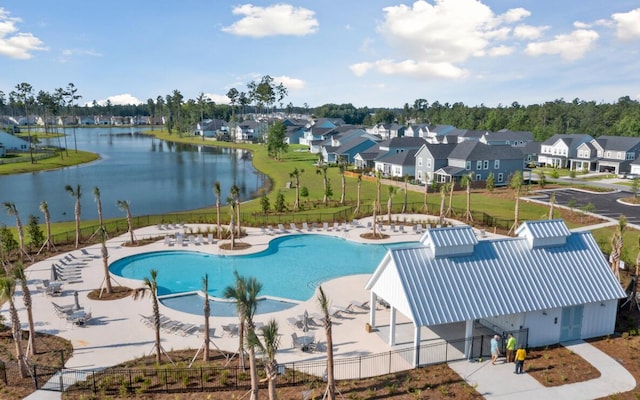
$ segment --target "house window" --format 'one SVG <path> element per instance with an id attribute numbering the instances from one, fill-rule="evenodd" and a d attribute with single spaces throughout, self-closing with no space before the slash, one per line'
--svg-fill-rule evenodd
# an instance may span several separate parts
<path id="1" fill-rule="evenodd" d="M 465 169 L 467 170 L 471 170 L 471 163 L 470 161 L 466 161 Z"/>
<path id="2" fill-rule="evenodd" d="M 635 154 L 633 153 L 627 153 L 626 156 L 626 160 L 634 160 L 635 158 Z"/>
<path id="3" fill-rule="evenodd" d="M 611 158 L 611 151 L 607 151 L 606 154 L 606 158 Z"/>
<path id="4" fill-rule="evenodd" d="M 483 163 L 483 169 L 487 170 L 489 167 L 489 160 L 484 160 Z"/>
<path id="5" fill-rule="evenodd" d="M 494 169 L 499 169 L 500 167 L 500 160 L 494 160 Z"/>
<path id="6" fill-rule="evenodd" d="M 504 174 L 502 173 L 498 173 L 497 181 L 499 182 L 503 182 L 504 178 Z"/>
<path id="7" fill-rule="evenodd" d="M 421 167 L 422 165 L 422 159 L 420 156 L 418 159 L 418 166 Z"/>
<path id="8" fill-rule="evenodd" d="M 621 152 L 617 152 L 617 159 L 622 159 L 623 153 Z"/>
<path id="9" fill-rule="evenodd" d="M 427 160 L 427 168 L 431 168 L 431 160 L 429 157 Z"/>
<path id="10" fill-rule="evenodd" d="M 475 181 L 481 181 L 482 179 L 482 175 L 480 174 L 476 174 L 475 177 Z"/>
<path id="11" fill-rule="evenodd" d="M 477 161 L 476 170 L 478 170 L 482 169 L 482 160 L 479 160 Z"/>

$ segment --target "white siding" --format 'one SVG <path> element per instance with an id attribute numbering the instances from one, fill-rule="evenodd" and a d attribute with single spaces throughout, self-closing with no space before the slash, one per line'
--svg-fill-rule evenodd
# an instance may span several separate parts
<path id="1" fill-rule="evenodd" d="M 581 336 L 584 339 L 612 334 L 615 328 L 615 322 L 616 312 L 618 301 L 606 301 L 604 302 L 584 304 Z"/>
<path id="2" fill-rule="evenodd" d="M 528 337 L 528 345 L 532 347 L 538 347 L 558 343 L 560 335 L 560 323 L 562 311 L 559 307 L 558 309 L 545 310 L 544 312 L 538 311 L 526 313 L 524 323 L 524 328 L 529 328 Z"/>

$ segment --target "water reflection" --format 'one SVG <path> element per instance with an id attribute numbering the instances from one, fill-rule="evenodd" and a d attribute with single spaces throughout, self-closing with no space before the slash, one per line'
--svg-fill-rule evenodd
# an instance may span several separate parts
<path id="1" fill-rule="evenodd" d="M 99 153 L 101 157 L 99 161 L 85 165 L 65 168 L 60 170 L 7 176 L 0 176 L 0 202 L 10 201 L 15 203 L 24 222 L 30 213 L 43 220 L 39 207 L 40 201 L 47 200 L 53 221 L 73 221 L 73 199 L 63 188 L 68 184 L 74 186 L 79 183 L 82 188 L 82 219 L 97 219 L 97 212 L 92 192 L 94 186 L 99 186 L 105 218 L 124 216 L 115 205 L 116 200 L 130 200 L 133 215 L 164 213 L 212 206 L 215 202 L 213 183 L 218 180 L 221 184 L 223 203 L 233 183 L 239 186 L 242 201 L 250 199 L 264 183 L 265 177 L 254 169 L 248 155 L 242 150 L 223 148 L 216 148 L 162 141 L 150 136 L 139 134 L 132 128 L 80 128 L 76 130 L 78 149 Z M 0 216 L 0 222 L 14 226 L 15 220 L 3 212 Z M 58 139 L 45 139 L 52 145 L 58 145 Z"/>

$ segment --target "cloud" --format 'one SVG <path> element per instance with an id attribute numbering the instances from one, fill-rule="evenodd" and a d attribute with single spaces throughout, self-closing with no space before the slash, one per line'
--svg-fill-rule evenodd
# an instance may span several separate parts
<path id="1" fill-rule="evenodd" d="M 567 35 L 559 35 L 555 36 L 554 40 L 549 41 L 529 43 L 524 52 L 532 56 L 537 56 L 545 54 L 554 55 L 559 55 L 564 59 L 568 61 L 574 61 L 583 57 L 588 51 L 592 49 L 594 44 L 599 38 L 598 33 L 592 30 L 578 29 Z"/>
<path id="2" fill-rule="evenodd" d="M 205 93 L 206 98 L 207 97 L 216 104 L 230 104 L 230 102 L 229 98 L 225 95 L 216 94 L 210 93 Z"/>
<path id="3" fill-rule="evenodd" d="M 399 74 L 415 76 L 459 79 L 468 76 L 468 72 L 460 64 L 472 57 L 504 55 L 514 51 L 508 46 L 503 46 L 498 43 L 510 39 L 512 27 L 507 25 L 524 19 L 531 14 L 528 10 L 521 8 L 510 9 L 500 15 L 496 15 L 488 6 L 477 0 L 434 0 L 433 4 L 423 0 L 418 0 L 409 6 L 404 4 L 383 8 L 384 18 L 378 27 L 378 31 L 399 56 L 400 61 L 388 59 L 354 64 L 349 67 L 354 74 L 361 76 L 372 70 L 385 74 Z"/>
<path id="4" fill-rule="evenodd" d="M 287 76 L 274 76 L 273 78 L 275 86 L 282 82 L 283 86 L 289 90 L 305 89 L 306 85 L 306 82 L 300 79 Z"/>
<path id="5" fill-rule="evenodd" d="M 93 50 L 77 49 L 64 49 L 61 54 L 58 58 L 59 62 L 65 63 L 69 61 L 73 56 L 81 56 L 102 57 L 102 54 Z"/>
<path id="6" fill-rule="evenodd" d="M 105 99 L 96 101 L 98 105 L 105 106 L 109 100 L 112 105 L 127 105 L 142 104 L 142 101 L 135 97 L 130 94 L 126 93 L 127 94 L 122 94 L 111 96 Z"/>
<path id="7" fill-rule="evenodd" d="M 227 27 L 223 27 L 221 31 L 240 36 L 247 36 L 257 38 L 280 35 L 287 35 L 302 36 L 314 33 L 318 30 L 319 24 L 318 20 L 314 17 L 315 13 L 307 9 L 286 4 L 277 4 L 266 7 L 261 7 L 250 4 L 246 4 L 235 7 L 232 12 L 235 15 L 241 15 L 244 17 Z"/>
<path id="8" fill-rule="evenodd" d="M 522 24 L 515 27 L 513 31 L 513 36 L 518 39 L 531 40 L 537 39 L 542 36 L 543 32 L 549 28 L 549 26 L 533 26 L 525 24 Z"/>
<path id="9" fill-rule="evenodd" d="M 0 7 L 0 54 L 15 59 L 29 59 L 33 57 L 32 51 L 43 51 L 47 49 L 41 40 L 30 33 L 22 33 L 18 31 L 17 25 L 22 19 L 11 17 L 9 12 Z"/>
<path id="10" fill-rule="evenodd" d="M 625 41 L 640 39 L 640 8 L 624 13 L 616 13 L 612 15 L 612 19 L 614 20 L 616 28 L 616 34 L 619 39 Z"/>

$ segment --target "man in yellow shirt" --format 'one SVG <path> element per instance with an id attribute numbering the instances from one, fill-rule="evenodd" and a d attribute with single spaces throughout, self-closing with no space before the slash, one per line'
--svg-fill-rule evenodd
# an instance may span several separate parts
<path id="1" fill-rule="evenodd" d="M 509 363 L 514 362 L 514 358 L 516 349 L 516 341 L 515 337 L 511 334 L 509 334 L 508 337 L 506 344 L 506 362 Z"/>
<path id="2" fill-rule="evenodd" d="M 526 358 L 526 351 L 524 348 L 524 346 L 520 345 L 515 355 L 515 371 L 514 373 L 518 374 L 522 374 L 523 370 L 524 362 Z"/>

